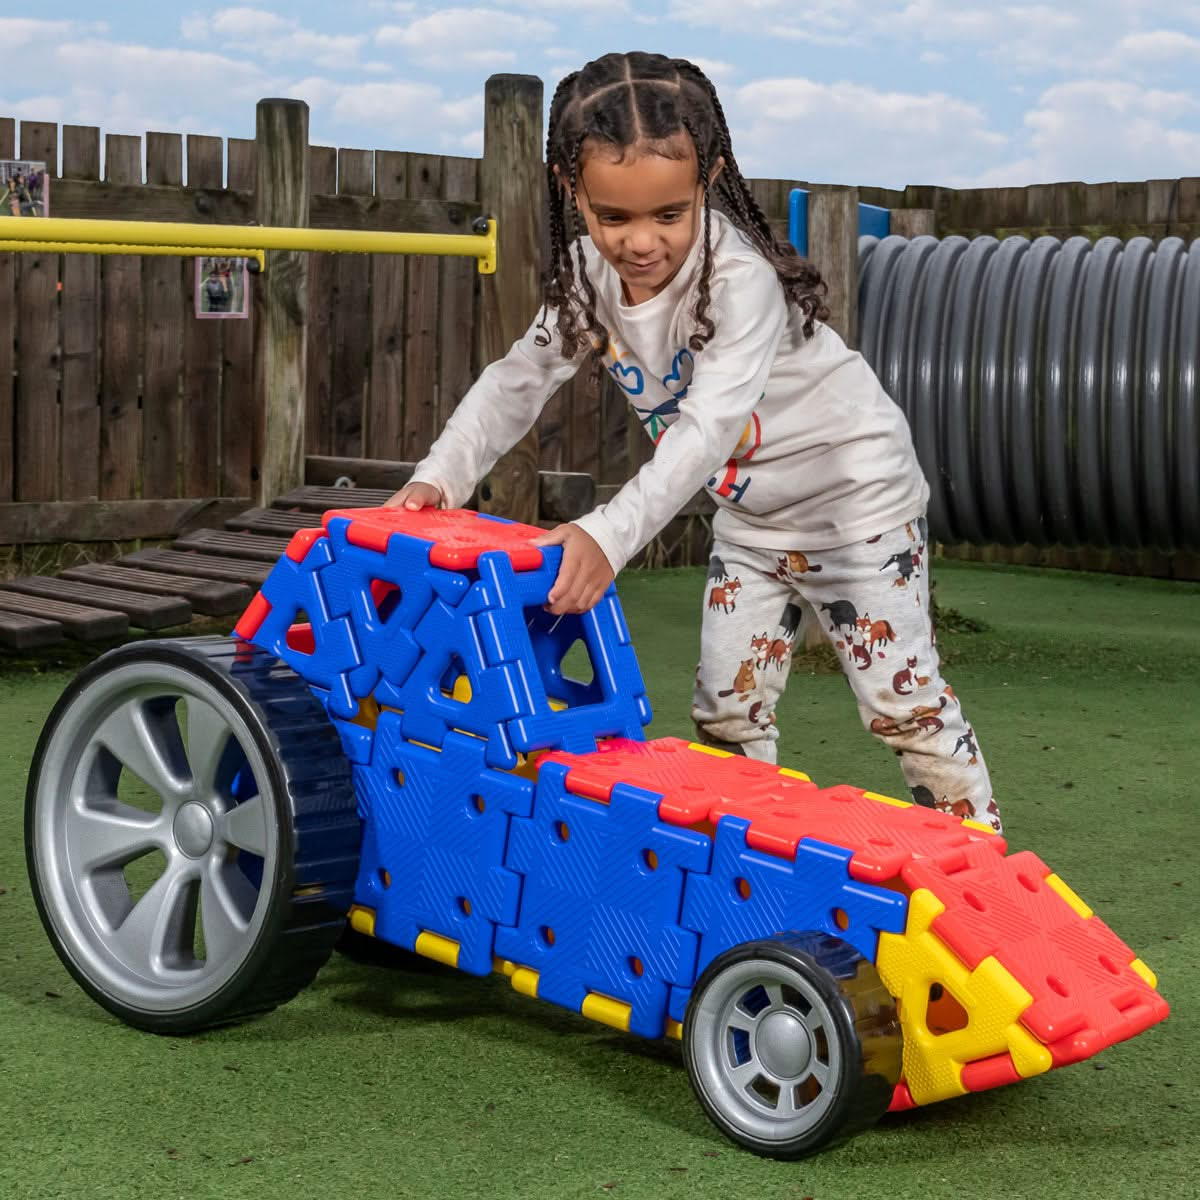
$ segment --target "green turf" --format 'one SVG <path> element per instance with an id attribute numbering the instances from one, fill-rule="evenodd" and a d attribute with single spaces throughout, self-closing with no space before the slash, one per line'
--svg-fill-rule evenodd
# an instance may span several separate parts
<path id="1" fill-rule="evenodd" d="M 1200 586 L 947 564 L 937 566 L 941 605 L 988 623 L 987 632 L 942 637 L 949 676 L 980 736 L 1002 804 L 1011 845 L 1039 852 L 1157 972 L 1174 1012 L 1169 1022 L 1090 1061 L 1010 1087 L 891 1118 L 841 1148 L 793 1165 L 760 1160 L 731 1146 L 710 1126 L 691 1095 L 676 1047 L 627 1037 L 514 993 L 504 981 L 433 972 L 414 974 L 335 959 L 297 1001 L 251 1024 L 184 1039 L 154 1037 L 121 1026 L 81 994 L 54 957 L 36 919 L 23 864 L 21 808 L 26 769 L 42 720 L 69 676 L 49 655 L 0 672 L 0 757 L 9 766 L 0 789 L 0 1200 L 217 1198 L 502 1197 L 555 1200 L 583 1197 L 861 1200 L 1195 1196 L 1196 1062 L 1196 781 L 1200 776 Z M 896 794 L 902 785 L 893 758 L 862 731 L 844 682 L 835 675 L 795 675 L 780 710 L 784 765 L 802 767 L 823 784 L 841 781 Z M 621 590 L 658 718 L 651 733 L 685 735 L 703 572 L 628 574 Z"/>

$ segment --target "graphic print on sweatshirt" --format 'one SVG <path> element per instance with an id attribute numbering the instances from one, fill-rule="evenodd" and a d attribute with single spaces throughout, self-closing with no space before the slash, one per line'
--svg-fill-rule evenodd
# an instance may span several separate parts
<path id="1" fill-rule="evenodd" d="M 605 357 L 611 359 L 606 368 L 617 384 L 626 394 L 640 422 L 656 446 L 679 413 L 679 403 L 688 393 L 694 369 L 694 355 L 686 346 L 676 350 L 671 358 L 669 367 L 661 374 L 646 368 L 615 334 L 610 335 Z"/>
<path id="2" fill-rule="evenodd" d="M 762 425 L 757 411 L 754 411 L 721 475 L 710 478 L 706 486 L 718 495 L 735 503 L 741 503 L 752 482 L 751 475 L 742 471 L 743 465 L 749 463 L 762 445 Z M 764 398 L 760 394 L 759 403 Z"/>

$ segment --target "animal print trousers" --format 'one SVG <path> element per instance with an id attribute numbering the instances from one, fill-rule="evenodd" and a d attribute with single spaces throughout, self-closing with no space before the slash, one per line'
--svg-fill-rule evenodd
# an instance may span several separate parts
<path id="1" fill-rule="evenodd" d="M 865 727 L 898 755 L 903 774 L 916 803 L 988 823 L 999 832 L 1000 820 L 983 757 L 956 696 L 941 676 L 930 617 L 925 520 L 921 518 L 863 542 L 811 554 L 746 547 L 715 540 L 707 581 L 692 715 L 701 741 L 769 762 L 776 762 L 776 704 L 788 681 L 793 644 L 803 621 L 815 621 L 839 657 Z"/>

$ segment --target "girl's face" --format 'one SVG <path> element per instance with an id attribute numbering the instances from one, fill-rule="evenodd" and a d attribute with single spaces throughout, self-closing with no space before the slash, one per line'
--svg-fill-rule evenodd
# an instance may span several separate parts
<path id="1" fill-rule="evenodd" d="M 670 158 L 633 148 L 618 160 L 608 148 L 591 150 L 585 145 L 577 177 L 577 197 L 590 235 L 598 251 L 620 276 L 627 302 L 637 304 L 660 293 L 679 272 L 699 232 L 704 193 L 697 181 L 697 160 L 690 139 L 684 138 L 679 149 L 686 149 L 686 157 Z M 719 160 L 713 178 L 723 164 Z"/>

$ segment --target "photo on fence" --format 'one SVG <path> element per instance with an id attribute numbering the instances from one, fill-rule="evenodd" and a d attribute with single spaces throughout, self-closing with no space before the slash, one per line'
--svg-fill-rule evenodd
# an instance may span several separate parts
<path id="1" fill-rule="evenodd" d="M 195 317 L 202 319 L 249 318 L 249 277 L 246 258 L 201 257 L 196 259 L 195 280 Z"/>
<path id="2" fill-rule="evenodd" d="M 0 217 L 47 217 L 49 210 L 49 178 L 45 162 L 40 161 L 0 159 Z"/>

